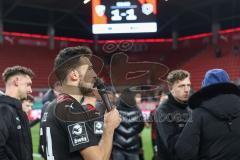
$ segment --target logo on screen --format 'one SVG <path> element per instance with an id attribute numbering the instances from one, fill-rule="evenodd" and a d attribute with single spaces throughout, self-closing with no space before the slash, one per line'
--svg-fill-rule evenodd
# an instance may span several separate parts
<path id="1" fill-rule="evenodd" d="M 153 13 L 153 5 L 149 3 L 145 4 L 142 5 L 142 10 L 143 14 L 147 15 L 151 15 L 149 14 Z"/>
<path id="2" fill-rule="evenodd" d="M 106 9 L 105 5 L 97 5 L 96 7 L 95 5 L 95 10 L 98 16 L 103 16 L 105 13 Z"/>

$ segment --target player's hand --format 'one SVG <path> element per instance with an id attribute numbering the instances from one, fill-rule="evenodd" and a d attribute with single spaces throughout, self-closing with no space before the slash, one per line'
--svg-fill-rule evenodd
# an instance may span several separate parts
<path id="1" fill-rule="evenodd" d="M 116 108 L 115 106 L 114 109 L 113 108 L 110 112 L 106 112 L 104 116 L 104 124 L 107 130 L 109 130 L 114 131 L 116 127 L 117 128 L 118 127 L 121 121 L 121 118 L 119 113 L 117 109 Z"/>

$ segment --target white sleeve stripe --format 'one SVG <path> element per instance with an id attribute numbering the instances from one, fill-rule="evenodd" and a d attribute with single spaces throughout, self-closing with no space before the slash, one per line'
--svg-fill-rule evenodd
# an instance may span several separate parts
<path id="1" fill-rule="evenodd" d="M 47 146 L 46 148 L 47 160 L 54 160 L 54 158 L 52 148 L 52 140 L 51 136 L 50 127 L 46 127 L 46 132 Z"/>

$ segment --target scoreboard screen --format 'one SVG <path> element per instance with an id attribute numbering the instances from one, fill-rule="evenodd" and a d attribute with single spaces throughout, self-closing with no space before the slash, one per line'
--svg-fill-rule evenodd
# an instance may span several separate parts
<path id="1" fill-rule="evenodd" d="M 156 20 L 157 10 L 157 0 L 92 0 L 92 28 L 93 34 L 98 34 L 121 33 L 136 33 L 153 32 L 157 32 L 157 24 Z"/>

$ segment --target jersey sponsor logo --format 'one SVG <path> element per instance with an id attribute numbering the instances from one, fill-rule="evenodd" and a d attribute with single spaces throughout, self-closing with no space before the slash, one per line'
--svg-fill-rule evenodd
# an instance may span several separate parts
<path id="1" fill-rule="evenodd" d="M 79 145 L 80 144 L 89 142 L 88 133 L 87 135 L 86 127 L 84 122 L 78 122 L 80 123 L 76 123 L 68 126 L 69 135 L 70 135 L 72 142 L 73 146 Z"/>
<path id="2" fill-rule="evenodd" d="M 101 121 L 95 121 L 94 124 L 94 134 L 103 134 L 103 122 Z"/>

